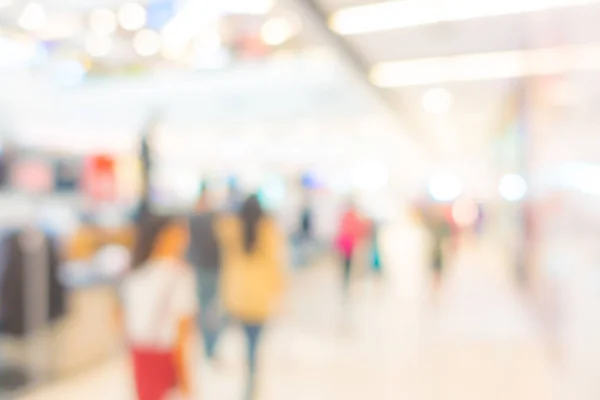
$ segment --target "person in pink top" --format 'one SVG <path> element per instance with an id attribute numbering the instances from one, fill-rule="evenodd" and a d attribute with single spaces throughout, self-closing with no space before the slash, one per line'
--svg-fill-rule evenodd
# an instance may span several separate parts
<path id="1" fill-rule="evenodd" d="M 358 212 L 354 204 L 350 204 L 347 209 L 342 215 L 335 243 L 337 252 L 338 252 L 342 261 L 343 271 L 343 289 L 345 294 L 348 290 L 352 269 L 353 259 L 358 245 L 367 237 L 368 231 L 368 224 Z"/>

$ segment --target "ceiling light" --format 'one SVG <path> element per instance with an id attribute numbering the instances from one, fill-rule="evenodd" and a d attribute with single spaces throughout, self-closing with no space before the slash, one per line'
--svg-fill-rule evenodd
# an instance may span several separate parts
<path id="1" fill-rule="evenodd" d="M 162 46 L 160 51 L 162 56 L 167 60 L 178 61 L 184 58 L 189 49 L 189 42 L 183 44 L 178 42 L 170 41 L 168 38 L 166 41 L 163 36 L 163 41 Z"/>
<path id="2" fill-rule="evenodd" d="M 222 4 L 220 5 L 225 13 L 236 14 L 240 14 L 263 15 L 268 14 L 274 6 L 275 0 L 221 0 Z"/>
<path id="3" fill-rule="evenodd" d="M 116 31 L 117 25 L 117 18 L 115 14 L 112 10 L 108 9 L 96 9 L 91 13 L 89 23 L 91 29 L 95 34 L 100 35 L 107 35 L 111 34 Z"/>
<path id="4" fill-rule="evenodd" d="M 461 0 L 453 1 L 450 6 L 443 8 L 436 2 L 425 0 L 394 0 L 360 6 L 345 8 L 334 13 L 330 20 L 330 28 L 339 34 L 350 35 L 396 29 L 437 23 L 447 21 L 456 21 L 547 10 L 589 5 L 598 3 L 598 0 L 522 0 L 488 1 Z"/>
<path id="5" fill-rule="evenodd" d="M 107 55 L 110 51 L 112 47 L 111 39 L 107 36 L 99 36 L 95 35 L 87 38 L 85 43 L 86 49 L 90 56 L 95 57 L 102 57 Z"/>
<path id="6" fill-rule="evenodd" d="M 465 81 L 516 77 L 524 75 L 524 58 L 522 52 L 502 52 L 500 53 L 484 53 L 472 55 L 465 55 L 440 58 L 420 59 L 396 62 L 387 62 L 376 65 L 371 72 L 371 79 L 376 86 L 389 87 L 432 84 L 453 81 Z"/>
<path id="7" fill-rule="evenodd" d="M 133 31 L 140 29 L 145 25 L 146 21 L 146 11 L 144 7 L 137 3 L 125 3 L 119 8 L 118 15 L 118 20 L 123 29 Z"/>
<path id="8" fill-rule="evenodd" d="M 180 61 L 188 55 L 190 51 L 192 42 L 195 38 L 209 31 L 217 31 L 218 22 L 224 11 L 227 0 L 217 2 L 205 1 L 190 1 L 185 3 L 177 13 L 167 24 L 161 31 L 162 41 L 162 47 L 161 51 L 164 57 L 168 59 Z M 253 2 L 250 0 L 238 0 L 242 4 Z M 212 38 L 207 41 L 216 42 L 214 34 Z M 220 46 L 220 38 L 217 38 L 219 43 L 215 47 Z"/>
<path id="9" fill-rule="evenodd" d="M 191 41 L 191 37 L 190 32 L 186 29 L 180 29 L 181 25 L 177 24 L 172 24 L 170 23 L 161 31 L 162 45 L 161 53 L 166 59 L 173 60 L 179 60 L 183 58 L 189 48 Z"/>
<path id="10" fill-rule="evenodd" d="M 353 176 L 353 182 L 356 188 L 369 192 L 375 192 L 384 188 L 388 183 L 389 177 L 389 173 L 386 167 L 382 164 L 378 162 L 362 162 L 356 166 Z"/>
<path id="11" fill-rule="evenodd" d="M 447 113 L 450 109 L 453 103 L 453 98 L 450 92 L 443 88 L 436 88 L 427 90 L 422 98 L 422 104 L 424 108 L 428 113 L 441 115 Z"/>
<path id="12" fill-rule="evenodd" d="M 82 20 L 78 14 L 72 13 L 52 13 L 49 17 L 43 27 L 37 33 L 38 38 L 45 40 L 58 40 L 73 37 L 80 33 L 83 28 Z"/>
<path id="13" fill-rule="evenodd" d="M 161 30 L 162 44 L 162 53 L 165 58 L 172 60 L 179 60 L 183 58 L 197 30 L 196 23 L 188 17 L 191 14 L 179 14 Z"/>
<path id="14" fill-rule="evenodd" d="M 524 178 L 519 175 L 515 174 L 507 174 L 502 177 L 499 185 L 498 189 L 500 193 L 503 198 L 509 201 L 517 201 L 523 199 L 527 191 L 527 184 L 524 179 Z"/>
<path id="15" fill-rule="evenodd" d="M 262 27 L 260 33 L 262 41 L 266 44 L 272 46 L 277 46 L 282 44 L 289 40 L 294 34 L 294 28 L 288 20 L 284 18 L 270 18 Z"/>
<path id="16" fill-rule="evenodd" d="M 22 28 L 30 31 L 34 31 L 43 28 L 47 21 L 47 16 L 43 7 L 40 3 L 34 2 L 29 2 L 25 7 L 19 18 L 18 23 Z"/>
<path id="17" fill-rule="evenodd" d="M 441 173 L 432 178 L 429 184 L 429 192 L 433 199 L 437 201 L 451 201 L 459 197 L 462 192 L 462 186 L 460 180 L 454 175 L 450 173 Z"/>
<path id="18" fill-rule="evenodd" d="M 459 82 L 483 80 L 515 78 L 531 76 L 560 74 L 569 71 L 600 70 L 600 45 L 586 45 L 584 46 L 567 46 L 542 49 L 505 52 L 472 54 L 447 57 L 385 62 L 377 65 L 371 70 L 370 77 L 373 84 L 380 87 L 402 87 L 407 86 L 437 84 L 447 82 Z"/>
<path id="19" fill-rule="evenodd" d="M 161 47 L 161 39 L 160 35 L 156 32 L 148 29 L 144 29 L 136 33 L 133 40 L 133 45 L 136 52 L 141 56 L 146 57 L 154 55 L 158 53 Z"/>
<path id="20" fill-rule="evenodd" d="M 572 190 L 578 190 L 585 194 L 597 196 L 600 195 L 600 165 L 592 163 L 569 163 L 559 165 L 551 177 L 553 184 L 559 185 L 559 187 Z"/>

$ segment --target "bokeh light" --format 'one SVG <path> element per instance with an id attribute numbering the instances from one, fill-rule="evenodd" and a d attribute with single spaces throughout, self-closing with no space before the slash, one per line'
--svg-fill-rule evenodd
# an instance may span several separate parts
<path id="1" fill-rule="evenodd" d="M 43 28 L 47 21 L 47 16 L 44 7 L 40 3 L 36 2 L 31 2 L 26 5 L 21 14 L 18 21 L 20 26 L 25 30 L 34 31 L 39 30 Z"/>
<path id="2" fill-rule="evenodd" d="M 136 33 L 133 40 L 133 45 L 136 52 L 141 56 L 146 57 L 151 56 L 156 54 L 160 51 L 161 45 L 161 39 L 160 35 L 156 32 L 152 30 L 144 29 Z"/>
<path id="3" fill-rule="evenodd" d="M 112 46 L 112 42 L 110 37 L 104 36 L 90 35 L 86 40 L 85 46 L 87 51 L 90 56 L 95 57 L 102 57 L 107 55 L 111 50 Z"/>
<path id="4" fill-rule="evenodd" d="M 126 30 L 133 31 L 140 29 L 145 25 L 146 21 L 146 12 L 145 8 L 141 5 L 137 3 L 125 3 L 119 8 L 118 13 L 118 21 L 122 28 Z"/>
<path id="5" fill-rule="evenodd" d="M 432 177 L 429 183 L 429 192 L 433 199 L 439 201 L 451 201 L 459 197 L 462 192 L 462 184 L 458 177 L 451 173 L 445 172 L 436 175 Z"/>
<path id="6" fill-rule="evenodd" d="M 288 19 L 281 17 L 277 17 L 268 20 L 261 28 L 261 40 L 266 44 L 272 46 L 277 46 L 282 44 L 289 40 L 294 34 L 294 26 Z"/>
<path id="7" fill-rule="evenodd" d="M 517 201 L 522 199 L 525 197 L 527 190 L 527 184 L 523 177 L 517 174 L 507 174 L 502 177 L 498 187 L 499 192 L 503 198 L 509 201 Z"/>
<path id="8" fill-rule="evenodd" d="M 92 11 L 89 21 L 90 29 L 97 35 L 108 35 L 114 33 L 117 27 L 117 18 L 115 14 L 112 10 L 103 8 Z"/>

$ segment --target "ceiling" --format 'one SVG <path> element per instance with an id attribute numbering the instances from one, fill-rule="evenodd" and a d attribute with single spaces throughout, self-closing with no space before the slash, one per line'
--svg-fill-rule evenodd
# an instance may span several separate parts
<path id="1" fill-rule="evenodd" d="M 121 23 L 104 33 L 98 33 L 91 21 L 99 9 L 113 19 L 121 13 L 124 0 L 95 0 L 91 1 L 53 0 L 34 2 L 27 0 L 0 0 L 0 72 L 0 84 L 6 89 L 0 93 L 0 133 L 14 134 L 24 144 L 88 152 L 103 149 L 118 151 L 134 148 L 141 127 L 151 111 L 157 108 L 162 110 L 164 131 L 184 144 L 193 143 L 174 152 L 196 157 L 208 142 L 232 149 L 230 141 L 241 141 L 249 127 L 273 139 L 263 147 L 279 145 L 279 150 L 270 152 L 267 158 L 284 159 L 312 157 L 339 162 L 341 150 L 344 159 L 355 160 L 362 151 L 394 164 L 416 163 L 421 154 L 411 141 L 400 137 L 364 88 L 360 86 L 348 67 L 326 47 L 311 25 L 282 0 L 147 0 L 134 2 L 146 10 L 146 23 L 129 30 Z M 141 54 L 135 46 L 136 36 L 144 30 L 160 36 L 160 49 L 149 54 Z M 164 52 L 171 37 L 169 27 L 186 34 L 184 53 L 174 58 Z M 158 27 L 150 23 L 153 6 L 164 5 L 174 13 Z M 212 64 L 196 63 L 196 56 L 209 56 L 217 51 L 228 54 L 227 62 Z M 89 38 L 109 40 L 110 46 L 102 52 L 90 45 Z M 208 152 L 203 159 L 208 160 L 223 154 Z M 324 155 L 318 151 L 330 149 L 338 155 Z M 196 42 L 205 43 L 210 42 L 196 53 Z"/>
<path id="2" fill-rule="evenodd" d="M 550 140 L 576 127 L 596 126 L 598 112 L 572 112 L 573 107 L 595 102 L 600 93 L 595 74 L 600 67 L 600 46 L 600 0 L 505 0 L 501 2 L 466 0 L 387 0 L 389 12 L 381 14 L 369 5 L 385 3 L 368 0 L 277 0 L 260 12 L 248 12 L 248 7 L 258 9 L 269 0 L 188 0 L 203 19 L 187 42 L 183 53 L 175 57 L 165 55 L 165 26 L 145 26 L 135 31 L 118 27 L 110 36 L 111 46 L 109 52 L 90 52 L 90 39 L 95 37 L 88 20 L 95 9 L 107 8 L 117 15 L 124 0 L 40 0 L 48 17 L 66 14 L 79 21 L 72 33 L 58 39 L 47 40 L 40 30 L 25 30 L 18 21 L 30 1 L 12 0 L 12 5 L 0 9 L 0 67 L 11 58 L 2 53 L 2 39 L 44 48 L 43 57 L 24 58 L 35 69 L 47 71 L 64 69 L 64 62 L 77 61 L 89 76 L 129 79 L 142 73 L 149 79 L 159 75 L 161 83 L 170 72 L 189 72 L 190 82 L 200 78 L 212 81 L 214 71 L 231 71 L 242 65 L 257 65 L 290 54 L 297 55 L 323 45 L 336 47 L 344 62 L 401 120 L 406 130 L 430 151 L 432 160 L 441 168 L 452 166 L 458 170 L 474 165 L 481 167 L 494 158 L 491 143 L 506 132 L 521 114 L 526 116 L 529 130 Z M 372 102 L 359 98 L 367 93 L 359 90 L 343 68 L 344 73 L 315 73 L 308 84 L 298 75 L 288 75 L 296 84 L 263 90 L 258 79 L 244 86 L 244 90 L 225 91 L 214 95 L 205 87 L 194 92 L 163 87 L 137 102 L 145 107 L 164 95 L 173 97 L 173 121 L 183 124 L 189 116 L 201 117 L 209 124 L 232 115 L 257 121 L 330 114 L 342 116 L 373 113 Z M 139 54 L 134 44 L 138 30 L 151 30 L 161 36 L 161 49 L 146 55 Z M 136 2 L 149 9 L 163 3 L 172 6 L 173 18 L 182 14 L 184 0 L 146 0 Z M 361 7 L 354 15 L 356 26 L 341 28 L 337 18 L 355 7 Z M 78 126 L 78 118 L 86 113 L 64 106 L 58 115 Z M 131 97 L 125 96 L 111 106 L 110 93 L 106 91 L 100 96 L 105 110 L 114 109 Z M 64 104 L 78 104 L 79 93 L 73 91 L 59 94 Z M 562 138 L 541 148 L 558 149 Z M 296 12 L 307 5 L 318 14 Z M 545 114 L 559 115 L 563 118 L 560 124 Z M 255 100 L 260 93 L 266 101 L 260 104 Z M 552 49 L 548 52 L 532 52 L 536 49 Z M 27 101 L 18 104 L 26 111 Z M 122 111 L 119 118 L 128 119 Z M 321 84 L 329 78 L 329 86 Z"/>
<path id="3" fill-rule="evenodd" d="M 26 0 L 0 0 L 0 41 L 25 48 L 31 53 L 26 66 L 47 64 L 67 60 L 80 62 L 89 75 L 113 76 L 133 74 L 149 70 L 176 69 L 180 70 L 221 69 L 237 61 L 262 60 L 284 51 L 296 52 L 318 44 L 309 30 L 303 29 L 301 19 L 281 6 L 277 0 L 222 0 L 217 3 L 200 0 L 97 0 L 85 1 L 63 0 L 32 1 Z M 8 58 L 9 51 L 0 46 L 0 70 L 4 67 L 3 58 Z"/>
<path id="4" fill-rule="evenodd" d="M 588 115 L 584 120 L 580 113 L 565 112 L 565 108 L 581 106 L 600 93 L 600 84 L 589 84 L 589 75 L 600 69 L 600 62 L 596 62 L 600 40 L 600 3 L 596 0 L 530 0 L 494 2 L 490 1 L 454 0 L 450 2 L 438 0 L 296 0 L 310 4 L 320 12 L 328 26 L 343 42 L 340 50 L 352 53 L 365 77 L 386 100 L 389 107 L 400 115 L 408 130 L 431 150 L 441 169 L 450 165 L 482 165 L 480 161 L 493 160 L 493 148 L 489 145 L 522 116 L 528 120 L 526 128 L 550 141 L 559 133 L 567 136 L 571 126 L 595 126 L 597 117 Z M 441 92 L 446 107 L 429 107 L 427 98 Z M 566 86 L 571 94 L 566 101 L 552 100 L 562 96 Z M 554 114 L 564 119 L 557 125 L 557 118 L 546 118 L 546 114 Z M 531 50 L 551 48 L 550 52 L 535 53 Z M 541 133 L 553 131 L 552 135 Z"/>

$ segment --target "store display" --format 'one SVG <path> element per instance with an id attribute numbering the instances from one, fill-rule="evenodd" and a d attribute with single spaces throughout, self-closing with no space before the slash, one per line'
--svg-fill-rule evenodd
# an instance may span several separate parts
<path id="1" fill-rule="evenodd" d="M 54 179 L 52 169 L 50 163 L 41 157 L 35 156 L 25 157 L 15 161 L 14 165 L 11 169 L 11 184 L 15 190 L 33 194 L 49 193 L 52 189 Z"/>
<path id="2" fill-rule="evenodd" d="M 54 189 L 58 192 L 72 192 L 78 190 L 79 188 L 81 176 L 81 164 L 78 160 L 70 159 L 66 159 L 59 159 L 54 162 Z"/>
<path id="3" fill-rule="evenodd" d="M 87 159 L 84 171 L 84 188 L 86 195 L 97 201 L 109 201 L 114 200 L 117 196 L 117 185 L 115 163 L 114 159 L 110 156 L 106 155 L 96 155 Z"/>
<path id="4" fill-rule="evenodd" d="M 133 155 L 126 155 L 115 158 L 115 170 L 118 198 L 128 203 L 137 201 L 143 192 L 142 189 L 142 167 L 139 158 Z"/>
<path id="5" fill-rule="evenodd" d="M 38 331 L 48 324 L 57 320 L 65 314 L 65 289 L 59 281 L 58 270 L 60 263 L 59 254 L 55 241 L 43 232 L 35 229 L 26 228 L 9 236 L 4 243 L 7 260 L 0 287 L 2 326 L 2 332 L 21 337 L 28 333 Z M 29 304 L 25 301 L 27 293 L 47 293 L 47 298 L 36 297 L 37 304 Z M 32 274 L 27 271 L 45 271 L 45 273 Z"/>

